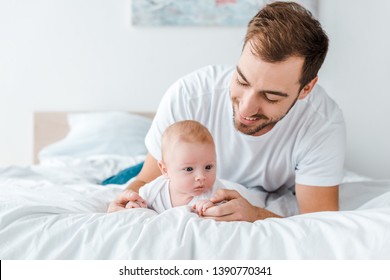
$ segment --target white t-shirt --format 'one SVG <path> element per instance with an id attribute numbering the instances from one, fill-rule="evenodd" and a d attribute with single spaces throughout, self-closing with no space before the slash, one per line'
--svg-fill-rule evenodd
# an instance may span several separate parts
<path id="1" fill-rule="evenodd" d="M 218 178 L 236 182 L 248 188 L 255 188 L 260 187 L 269 192 L 275 191 L 282 187 L 294 187 L 295 183 L 312 186 L 332 186 L 341 183 L 345 152 L 345 125 L 341 110 L 320 86 L 316 85 L 307 97 L 298 101 L 284 118 L 280 121 L 267 133 L 261 136 L 252 136 L 241 133 L 234 126 L 232 105 L 229 90 L 234 67 L 208 66 L 192 73 L 179 80 L 170 87 L 162 99 L 151 127 L 146 137 L 145 142 L 149 152 L 156 160 L 161 160 L 161 136 L 166 127 L 175 122 L 188 119 L 198 121 L 207 127 L 213 136 L 216 146 L 218 167 L 217 172 Z"/>
<path id="2" fill-rule="evenodd" d="M 139 191 L 140 196 L 147 201 L 148 208 L 155 210 L 158 214 L 166 210 L 173 208 L 170 197 L 169 186 L 169 180 L 163 175 L 150 182 L 141 187 Z M 231 182 L 223 181 L 216 179 L 216 180 L 211 190 L 193 198 L 187 205 L 192 206 L 198 201 L 208 199 L 219 189 L 231 189 L 236 190 L 253 205 L 260 207 L 265 207 L 265 201 L 267 197 L 267 193 L 264 192 L 252 191 L 247 190 L 246 188 L 238 184 Z"/>

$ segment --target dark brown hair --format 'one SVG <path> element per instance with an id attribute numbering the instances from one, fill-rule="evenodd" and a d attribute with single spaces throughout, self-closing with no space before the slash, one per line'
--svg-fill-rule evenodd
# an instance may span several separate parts
<path id="1" fill-rule="evenodd" d="M 281 62 L 292 56 L 304 57 L 304 63 L 300 80 L 301 89 L 317 76 L 319 70 L 322 65 L 327 53 L 329 40 L 319 21 L 314 18 L 311 13 L 299 4 L 292 2 L 275 2 L 266 6 L 255 15 L 249 23 L 245 39 L 244 46 L 249 42 L 251 46 L 253 54 L 267 62 Z"/>

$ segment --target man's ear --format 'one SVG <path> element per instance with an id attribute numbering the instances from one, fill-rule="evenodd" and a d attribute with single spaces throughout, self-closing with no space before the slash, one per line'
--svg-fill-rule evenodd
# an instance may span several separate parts
<path id="1" fill-rule="evenodd" d="M 298 100 L 299 99 L 303 99 L 311 92 L 318 80 L 318 76 L 317 76 L 313 79 L 305 86 L 304 87 L 299 94 Z"/>
<path id="2" fill-rule="evenodd" d="M 167 169 L 165 163 L 162 161 L 158 161 L 158 166 L 162 174 L 166 176 L 168 175 L 167 173 Z"/>

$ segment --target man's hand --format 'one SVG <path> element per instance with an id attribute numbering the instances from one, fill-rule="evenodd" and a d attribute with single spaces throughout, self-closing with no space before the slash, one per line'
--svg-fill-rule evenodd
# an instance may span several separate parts
<path id="1" fill-rule="evenodd" d="M 145 200 L 137 193 L 131 190 L 128 189 L 118 195 L 115 200 L 110 203 L 107 212 L 109 213 L 117 211 L 125 210 L 127 208 L 137 208 L 141 207 L 146 208 L 147 204 Z"/>
<path id="2" fill-rule="evenodd" d="M 204 217 L 213 219 L 217 221 L 245 221 L 252 222 L 272 217 L 281 217 L 265 209 L 256 207 L 252 205 L 235 190 L 219 189 L 209 200 L 214 203 L 218 203 L 223 201 L 227 201 L 227 202 L 215 207 L 211 207 L 205 210 L 203 214 Z"/>

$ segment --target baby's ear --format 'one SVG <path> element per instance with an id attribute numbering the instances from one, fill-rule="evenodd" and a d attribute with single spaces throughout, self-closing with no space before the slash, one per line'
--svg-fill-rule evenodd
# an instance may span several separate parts
<path id="1" fill-rule="evenodd" d="M 158 166 L 162 174 L 163 175 L 167 176 L 167 169 L 165 163 L 161 161 L 158 161 Z"/>

